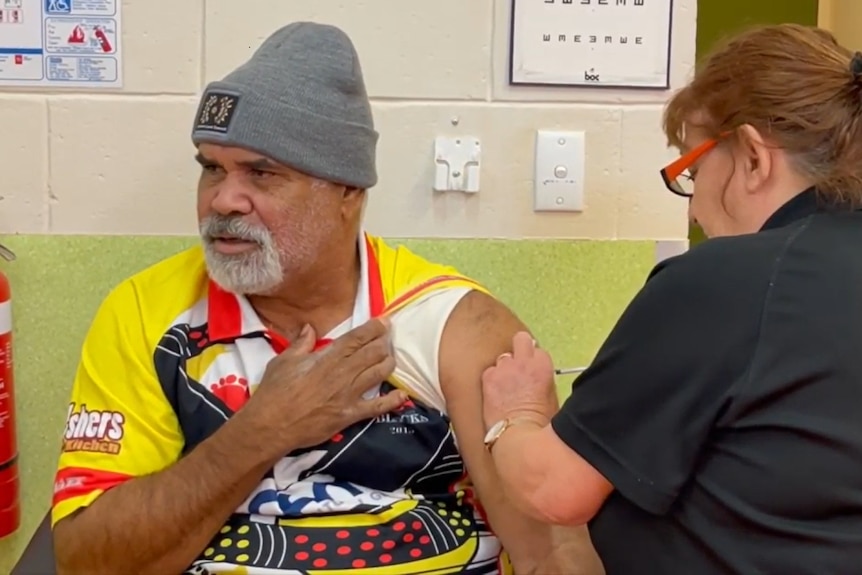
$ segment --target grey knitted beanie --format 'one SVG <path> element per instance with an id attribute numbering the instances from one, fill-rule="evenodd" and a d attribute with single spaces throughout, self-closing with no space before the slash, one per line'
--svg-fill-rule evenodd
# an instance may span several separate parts
<path id="1" fill-rule="evenodd" d="M 294 169 L 325 180 L 359 188 L 371 188 L 377 183 L 375 159 L 378 139 L 357 53 L 349 37 L 337 27 L 308 22 L 297 22 L 283 27 L 268 38 L 247 62 L 221 80 L 210 83 L 204 91 L 195 120 L 192 136 L 194 144 L 208 143 L 238 147 L 257 152 Z"/>

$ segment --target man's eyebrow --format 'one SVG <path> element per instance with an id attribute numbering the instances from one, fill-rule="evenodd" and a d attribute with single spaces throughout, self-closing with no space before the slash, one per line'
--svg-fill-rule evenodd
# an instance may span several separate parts
<path id="1" fill-rule="evenodd" d="M 206 167 L 207 166 L 212 166 L 217 163 L 207 158 L 200 153 L 195 154 L 195 161 L 202 166 Z"/>
<path id="2" fill-rule="evenodd" d="M 282 169 L 280 165 L 273 161 L 266 158 L 255 159 L 236 162 L 236 165 L 240 166 L 248 170 L 267 171 L 278 171 Z M 220 165 L 217 162 L 206 157 L 202 153 L 197 153 L 195 157 L 196 162 L 205 167 L 216 166 Z"/>

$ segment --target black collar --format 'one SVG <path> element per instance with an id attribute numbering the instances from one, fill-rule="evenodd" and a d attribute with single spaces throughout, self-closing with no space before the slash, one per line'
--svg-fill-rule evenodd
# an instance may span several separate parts
<path id="1" fill-rule="evenodd" d="M 811 187 L 794 197 L 788 201 L 769 217 L 762 227 L 760 231 L 778 228 L 786 226 L 827 208 L 819 199 L 817 190 Z M 840 209 L 844 206 L 835 206 L 830 209 Z"/>

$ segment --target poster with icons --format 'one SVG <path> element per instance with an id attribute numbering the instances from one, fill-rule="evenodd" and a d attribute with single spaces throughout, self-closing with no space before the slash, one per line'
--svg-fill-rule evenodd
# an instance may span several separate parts
<path id="1" fill-rule="evenodd" d="M 510 51 L 510 84 L 530 86 L 558 86 L 624 88 L 668 89 L 670 85 L 670 64 L 673 0 L 512 0 Z"/>

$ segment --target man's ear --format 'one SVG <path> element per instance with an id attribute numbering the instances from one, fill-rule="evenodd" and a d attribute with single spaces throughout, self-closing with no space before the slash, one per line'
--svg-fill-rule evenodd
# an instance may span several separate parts
<path id="1" fill-rule="evenodd" d="M 366 190 L 361 188 L 351 187 L 344 187 L 344 194 L 345 199 L 351 198 L 354 196 L 360 196 L 360 201 L 365 194 Z"/>
<path id="2" fill-rule="evenodd" d="M 747 124 L 740 127 L 737 132 L 737 160 L 738 166 L 742 167 L 746 189 L 751 193 L 756 193 L 764 188 L 764 184 L 768 181 L 772 173 L 773 163 L 770 145 L 759 131 L 751 125 Z"/>
<path id="3" fill-rule="evenodd" d="M 366 201 L 366 190 L 362 188 L 350 187 L 345 187 L 343 193 L 342 209 L 346 219 L 350 220 L 360 216 L 364 208 Z"/>

